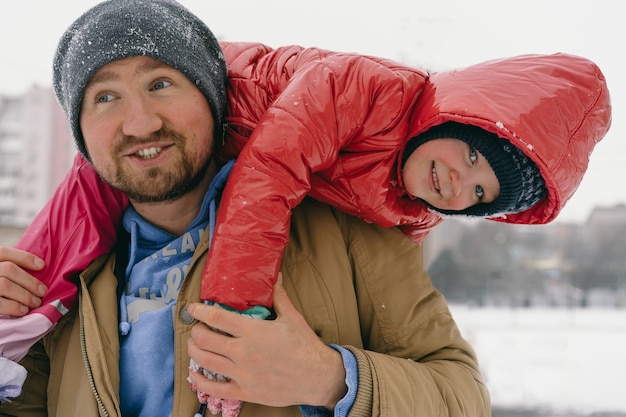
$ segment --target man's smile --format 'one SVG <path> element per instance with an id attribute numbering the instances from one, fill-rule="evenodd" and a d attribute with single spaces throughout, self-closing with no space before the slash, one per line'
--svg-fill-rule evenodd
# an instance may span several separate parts
<path id="1" fill-rule="evenodd" d="M 155 157 L 162 151 L 162 147 L 149 147 L 151 148 L 141 149 L 139 150 L 134 154 L 140 158 L 145 159 L 151 159 Z"/>

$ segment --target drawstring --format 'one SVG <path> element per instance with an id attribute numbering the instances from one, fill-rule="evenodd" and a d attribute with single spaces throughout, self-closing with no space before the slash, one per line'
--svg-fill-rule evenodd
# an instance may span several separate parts
<path id="1" fill-rule="evenodd" d="M 123 289 L 121 294 L 120 301 L 120 316 L 119 331 L 121 336 L 127 336 L 131 328 L 131 326 L 128 320 L 127 294 L 127 289 Z M 137 235 L 138 231 L 137 232 L 138 227 L 137 223 L 133 222 L 130 227 L 131 227 L 131 232 L 128 234 L 132 237 Z M 129 267 L 127 264 L 127 268 Z"/>
<path id="2" fill-rule="evenodd" d="M 130 328 L 130 324 L 128 321 L 128 315 L 127 306 L 126 291 L 124 291 L 121 297 L 120 319 L 119 328 L 120 335 L 125 336 L 129 334 Z"/>
<path id="3" fill-rule="evenodd" d="M 206 403 L 202 403 L 199 408 L 198 411 L 193 417 L 203 417 L 207 407 L 207 405 Z"/>

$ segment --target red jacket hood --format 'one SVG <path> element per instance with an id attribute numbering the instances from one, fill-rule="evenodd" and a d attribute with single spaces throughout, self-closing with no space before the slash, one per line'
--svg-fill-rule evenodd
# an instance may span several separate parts
<path id="1" fill-rule="evenodd" d="M 541 224 L 552 221 L 577 189 L 587 168 L 590 155 L 594 147 L 607 133 L 611 120 L 611 106 L 605 78 L 597 66 L 585 58 L 560 53 L 551 55 L 527 55 L 490 61 L 456 70 L 431 74 L 412 117 L 412 137 L 447 120 L 476 125 L 512 142 L 537 164 L 544 178 L 548 192 L 544 199 L 526 211 L 493 219 L 510 223 Z"/>

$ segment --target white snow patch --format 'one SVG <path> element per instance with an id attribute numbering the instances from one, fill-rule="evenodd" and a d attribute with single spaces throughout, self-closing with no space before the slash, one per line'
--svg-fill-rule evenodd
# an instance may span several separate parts
<path id="1" fill-rule="evenodd" d="M 451 309 L 461 331 L 476 351 L 491 394 L 493 405 L 503 407 L 540 408 L 569 412 L 626 412 L 626 404 L 623 393 L 623 373 L 626 367 L 626 309 L 533 309 L 473 308 L 454 304 Z"/>

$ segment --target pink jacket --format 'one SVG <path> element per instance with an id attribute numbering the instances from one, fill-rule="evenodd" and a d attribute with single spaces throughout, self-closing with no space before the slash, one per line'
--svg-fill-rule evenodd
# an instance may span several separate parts
<path id="1" fill-rule="evenodd" d="M 113 190 L 99 179 L 91 165 L 78 153 L 74 160 L 74 164 L 49 202 L 38 214 L 15 246 L 41 257 L 46 263 L 44 269 L 30 272 L 48 286 L 48 293 L 43 297 L 41 306 L 30 311 L 26 316 L 19 318 L 0 316 L 0 356 L 17 362 L 25 355 L 32 344 L 48 332 L 65 313 L 76 305 L 77 297 L 76 281 L 78 274 L 96 257 L 110 251 L 116 240 L 123 213 L 127 206 L 127 200 L 120 192 Z"/>

